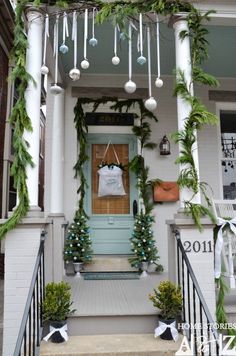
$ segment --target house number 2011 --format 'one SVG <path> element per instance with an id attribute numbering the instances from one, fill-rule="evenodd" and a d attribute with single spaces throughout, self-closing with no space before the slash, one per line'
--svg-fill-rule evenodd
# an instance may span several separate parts
<path id="1" fill-rule="evenodd" d="M 208 253 L 213 252 L 212 245 L 212 241 L 203 241 L 201 242 L 197 240 L 196 241 L 192 241 L 186 240 L 183 244 L 184 248 L 186 253 L 190 252 L 201 253 Z"/>

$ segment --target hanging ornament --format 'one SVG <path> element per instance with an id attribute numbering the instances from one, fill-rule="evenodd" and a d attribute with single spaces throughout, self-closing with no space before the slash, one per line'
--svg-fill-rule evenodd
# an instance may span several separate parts
<path id="1" fill-rule="evenodd" d="M 59 86 L 57 82 L 58 82 L 58 31 L 59 15 L 57 15 L 54 27 L 54 47 L 55 65 L 55 84 L 52 85 L 50 89 L 51 94 L 56 95 L 61 93 L 62 92 L 62 88 Z"/>
<path id="2" fill-rule="evenodd" d="M 124 32 L 120 32 L 120 38 L 123 42 L 126 38 L 126 34 Z"/>
<path id="3" fill-rule="evenodd" d="M 69 74 L 70 78 L 74 81 L 78 80 L 80 77 L 80 71 L 77 67 L 77 14 L 75 10 L 73 13 L 72 31 L 72 39 L 74 43 L 74 68 L 70 70 Z"/>
<path id="4" fill-rule="evenodd" d="M 145 105 L 146 109 L 150 111 L 154 111 L 155 110 L 157 106 L 157 102 L 156 101 L 152 96 L 151 76 L 151 57 L 150 40 L 150 29 L 148 25 L 147 30 L 147 37 L 148 55 L 148 78 L 149 96 L 149 100 L 148 98 L 145 102 Z"/>
<path id="5" fill-rule="evenodd" d="M 126 92 L 130 94 L 134 93 L 136 89 L 136 85 L 132 80 L 132 32 L 131 23 L 129 23 L 129 58 L 129 81 L 125 83 L 124 88 Z"/>
<path id="6" fill-rule="evenodd" d="M 47 39 L 49 36 L 49 18 L 47 13 L 45 17 L 45 21 L 44 38 L 44 42 L 43 59 L 43 63 L 41 69 L 41 74 L 46 75 L 49 73 L 49 69 L 48 68 L 45 64 L 46 60 L 46 51 L 47 43 Z"/>
<path id="7" fill-rule="evenodd" d="M 93 8 L 92 19 L 92 37 L 89 41 L 89 45 L 93 46 L 94 47 L 98 44 L 98 40 L 95 37 L 95 33 L 94 29 L 95 23 L 95 12 L 96 8 Z"/>
<path id="8" fill-rule="evenodd" d="M 120 59 L 117 55 L 117 24 L 114 29 L 114 55 L 112 59 L 112 64 L 114 65 L 118 65 L 120 63 Z"/>
<path id="9" fill-rule="evenodd" d="M 67 45 L 65 44 L 65 40 L 69 35 L 68 27 L 67 14 L 68 13 L 64 12 L 63 17 L 63 41 L 59 49 L 61 53 L 66 54 L 68 51 L 69 50 Z"/>
<path id="10" fill-rule="evenodd" d="M 139 34 L 138 39 L 139 39 L 138 43 L 139 42 L 140 51 L 140 55 L 137 59 L 137 63 L 141 65 L 144 65 L 146 62 L 146 57 L 143 56 L 143 26 L 142 17 L 142 13 L 140 13 L 139 18 Z"/>
<path id="11" fill-rule="evenodd" d="M 89 63 L 87 59 L 87 46 L 88 30 L 88 9 L 85 9 L 84 18 L 84 59 L 81 63 L 82 70 L 83 69 L 88 69 L 89 67 Z"/>
<path id="12" fill-rule="evenodd" d="M 161 88 L 163 85 L 163 81 L 164 80 L 160 79 L 160 45 L 159 28 L 159 19 L 157 15 L 156 20 L 156 28 L 157 48 L 157 70 L 158 76 L 155 81 L 155 85 L 157 88 Z"/>

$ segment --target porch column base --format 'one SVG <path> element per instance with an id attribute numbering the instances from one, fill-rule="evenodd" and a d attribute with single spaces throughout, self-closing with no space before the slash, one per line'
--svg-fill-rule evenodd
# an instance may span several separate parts
<path id="1" fill-rule="evenodd" d="M 169 278 L 175 282 L 177 282 L 177 248 L 176 239 L 172 231 L 176 229 L 179 231 L 181 240 L 188 258 L 208 307 L 213 318 L 215 320 L 216 303 L 214 271 L 214 256 L 213 225 L 209 218 L 205 218 L 201 219 L 203 230 L 201 233 L 196 226 L 192 218 L 188 217 L 181 212 L 179 212 L 174 216 L 174 220 L 166 222 L 169 226 L 168 247 L 168 268 Z"/>

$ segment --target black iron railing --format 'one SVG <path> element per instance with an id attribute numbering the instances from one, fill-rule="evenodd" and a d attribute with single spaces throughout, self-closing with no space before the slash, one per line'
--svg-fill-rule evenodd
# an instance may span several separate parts
<path id="1" fill-rule="evenodd" d="M 181 325 L 189 341 L 189 344 L 193 346 L 193 351 L 195 355 L 219 356 L 219 336 L 215 328 L 216 324 L 212 317 L 201 290 L 181 241 L 179 230 L 174 230 L 174 234 L 177 242 L 177 275 L 178 283 L 181 287 L 183 299 L 183 304 L 182 321 Z"/>
<path id="2" fill-rule="evenodd" d="M 13 356 L 36 356 L 39 354 L 39 350 L 42 332 L 42 301 L 44 300 L 45 286 L 44 254 L 44 250 L 45 232 L 43 232 L 41 236 L 41 240 L 33 274 L 29 291 L 25 308 L 16 344 L 15 349 Z"/>

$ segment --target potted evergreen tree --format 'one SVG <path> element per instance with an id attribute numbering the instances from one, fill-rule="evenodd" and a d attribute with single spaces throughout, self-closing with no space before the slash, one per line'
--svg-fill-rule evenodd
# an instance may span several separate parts
<path id="1" fill-rule="evenodd" d="M 154 293 L 149 295 L 149 299 L 153 302 L 154 307 L 158 308 L 160 313 L 159 316 L 159 327 L 155 329 L 155 336 L 159 336 L 163 339 L 167 340 L 178 339 L 178 333 L 176 327 L 176 318 L 180 315 L 182 308 L 182 295 L 180 287 L 175 285 L 175 284 L 168 280 L 160 282 L 158 288 L 154 289 Z"/>
<path id="2" fill-rule="evenodd" d="M 42 311 L 43 321 L 49 323 L 50 333 L 43 339 L 46 341 L 50 340 L 55 343 L 66 342 L 68 338 L 67 333 L 67 324 L 66 320 L 68 316 L 72 314 L 76 310 L 72 310 L 71 307 L 73 303 L 71 300 L 71 288 L 69 284 L 63 281 L 57 283 L 53 282 L 47 284 L 45 290 L 45 297 L 42 304 Z"/>

